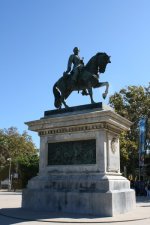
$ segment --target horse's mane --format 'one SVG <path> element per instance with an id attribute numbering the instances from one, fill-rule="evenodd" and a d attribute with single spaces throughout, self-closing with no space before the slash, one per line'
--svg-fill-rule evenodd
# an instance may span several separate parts
<path id="1" fill-rule="evenodd" d="M 97 53 L 93 56 L 91 58 L 86 65 L 86 67 L 90 66 L 88 65 L 94 62 L 96 61 L 94 60 L 96 60 L 98 56 L 103 55 L 108 55 L 104 52 L 99 52 Z"/>
<path id="2" fill-rule="evenodd" d="M 87 63 L 85 66 L 87 68 L 91 66 L 92 63 L 93 65 L 96 61 L 98 56 L 106 54 L 105 55 L 107 54 L 103 52 L 99 52 L 97 53 L 93 56 L 91 58 Z"/>

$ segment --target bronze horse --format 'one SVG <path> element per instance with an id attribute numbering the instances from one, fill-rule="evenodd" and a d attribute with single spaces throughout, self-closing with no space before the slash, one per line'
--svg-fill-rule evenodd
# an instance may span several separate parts
<path id="1" fill-rule="evenodd" d="M 93 95 L 92 88 L 96 88 L 104 86 L 106 86 L 105 92 L 103 94 L 103 98 L 105 99 L 107 95 L 109 86 L 109 82 L 99 82 L 99 77 L 98 73 L 104 73 L 107 65 L 109 63 L 111 63 L 110 58 L 106 53 L 97 53 L 96 55 L 92 57 L 84 67 L 80 73 L 79 76 L 77 83 L 76 82 L 72 80 L 72 74 L 69 75 L 64 73 L 64 75 L 55 83 L 53 87 L 53 91 L 55 99 L 54 103 L 55 107 L 61 109 L 62 103 L 66 108 L 68 107 L 65 101 L 71 93 L 73 91 L 79 91 L 83 89 L 82 94 L 90 95 L 91 103 L 95 103 L 93 99 Z"/>

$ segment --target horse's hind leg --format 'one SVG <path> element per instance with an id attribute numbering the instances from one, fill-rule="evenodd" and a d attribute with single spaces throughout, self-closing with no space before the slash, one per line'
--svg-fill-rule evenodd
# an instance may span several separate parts
<path id="1" fill-rule="evenodd" d="M 66 103 L 63 97 L 62 96 L 61 101 L 65 107 L 66 109 L 70 107 L 66 104 Z"/>
<path id="2" fill-rule="evenodd" d="M 68 107 L 69 109 L 69 106 L 65 103 L 67 102 L 63 101 L 62 102 L 67 110 Z"/>

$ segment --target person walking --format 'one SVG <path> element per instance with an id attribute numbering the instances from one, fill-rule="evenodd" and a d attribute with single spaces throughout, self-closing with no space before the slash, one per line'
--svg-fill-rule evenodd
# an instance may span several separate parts
<path id="1" fill-rule="evenodd" d="M 147 187 L 147 197 L 150 197 L 150 182 Z"/>

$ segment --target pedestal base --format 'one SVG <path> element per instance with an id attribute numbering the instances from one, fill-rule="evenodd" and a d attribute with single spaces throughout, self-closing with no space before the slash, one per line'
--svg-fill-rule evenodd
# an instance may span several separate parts
<path id="1" fill-rule="evenodd" d="M 104 193 L 82 192 L 52 192 L 48 190 L 25 190 L 23 193 L 23 200 L 23 207 L 25 208 L 29 208 L 37 210 L 44 210 L 53 212 L 65 212 L 90 215 L 101 216 L 113 216 L 118 214 L 127 212 L 131 210 L 135 207 L 135 196 L 133 190 L 123 191 L 116 191 Z"/>
<path id="2" fill-rule="evenodd" d="M 80 176 L 71 176 L 70 178 L 67 176 L 48 178 L 44 177 L 40 179 L 36 178 L 30 181 L 28 189 L 23 190 L 22 207 L 26 208 L 30 208 L 36 210 L 43 210 L 57 212 L 64 212 L 100 216 L 112 216 L 129 211 L 135 207 L 135 192 L 129 188 L 129 181 L 121 176 L 116 177 L 116 176 L 101 177 L 97 176 L 93 177 L 82 175 L 84 176 L 78 175 Z"/>

